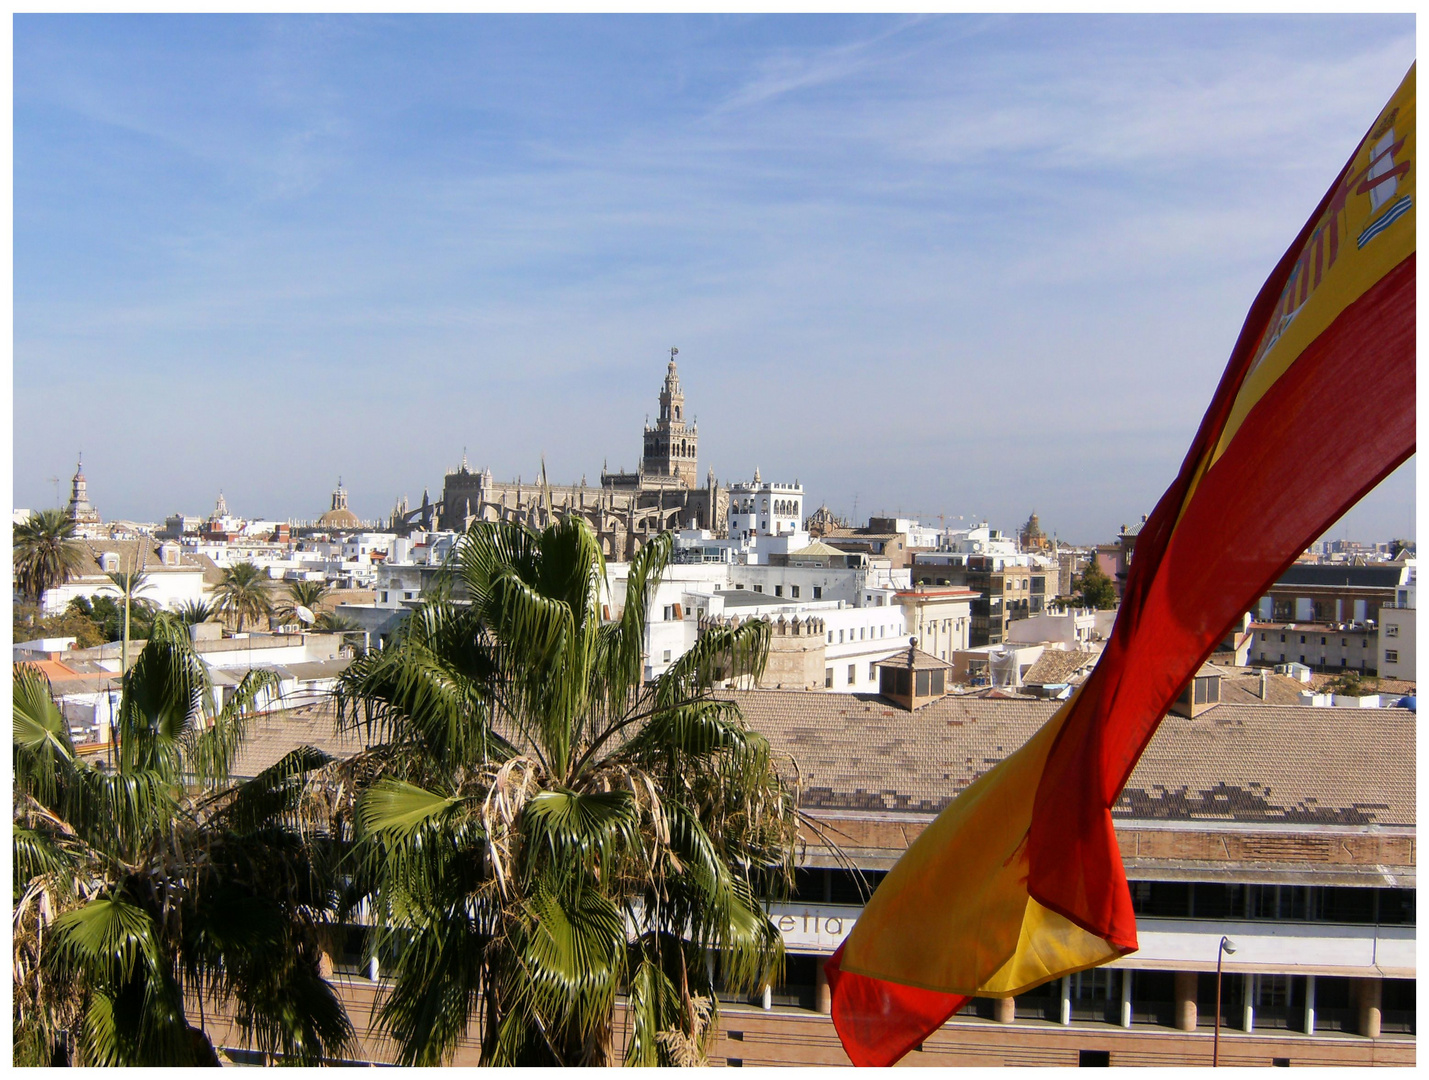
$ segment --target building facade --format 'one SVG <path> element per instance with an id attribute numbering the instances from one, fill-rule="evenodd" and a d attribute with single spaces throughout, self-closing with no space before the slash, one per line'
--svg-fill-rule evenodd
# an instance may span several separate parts
<path id="1" fill-rule="evenodd" d="M 602 471 L 599 484 L 550 484 L 542 480 L 496 481 L 489 469 L 473 471 L 464 456 L 459 466 L 445 475 L 441 499 L 432 504 L 424 492 L 422 507 L 404 513 L 400 503 L 391 516 L 397 528 L 464 532 L 474 521 L 520 521 L 539 528 L 558 517 L 578 516 L 592 526 L 607 557 L 627 560 L 652 536 L 666 530 L 701 529 L 720 534 L 727 527 L 729 490 L 718 485 L 712 469 L 700 485 L 697 467 L 698 431 L 688 416 L 673 354 L 659 397 L 660 414 L 656 424 L 644 427 L 640 467 L 635 473 Z"/>

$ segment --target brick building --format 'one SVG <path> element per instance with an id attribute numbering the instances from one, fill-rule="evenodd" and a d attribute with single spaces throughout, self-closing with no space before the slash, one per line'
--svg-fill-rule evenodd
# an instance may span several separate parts
<path id="1" fill-rule="evenodd" d="M 1328 564 L 1296 563 L 1290 567 L 1259 602 L 1255 615 L 1265 621 L 1334 624 L 1378 621 L 1380 606 L 1396 604 L 1399 592 L 1412 582 L 1413 567 L 1402 563 L 1388 563 L 1359 566 Z"/>
<path id="2" fill-rule="evenodd" d="M 1104 967 L 1046 984 L 1013 1000 L 976 999 L 905 1059 L 905 1064 L 1204 1065 L 1210 1062 L 1218 943 L 1224 934 L 1238 945 L 1223 967 L 1220 1056 L 1227 1065 L 1413 1065 L 1415 1056 L 1415 719 L 1407 712 L 1299 708 L 1257 703 L 1244 693 L 1190 718 L 1167 716 L 1114 809 L 1117 837 L 1138 913 L 1140 950 Z M 776 758 L 797 762 L 802 809 L 822 830 L 808 834 L 793 898 L 770 911 L 787 947 L 783 980 L 753 1000 L 725 998 L 711 1060 L 714 1065 L 846 1065 L 830 1019 L 822 965 L 858 918 L 864 897 L 951 798 L 1031 736 L 1056 708 L 1056 703 L 944 696 L 910 712 L 883 697 L 786 690 L 731 692 L 752 726 L 768 735 Z M 342 756 L 359 748 L 354 738 L 335 739 L 329 719 L 310 713 L 261 721 L 237 771 L 250 775 L 302 742 Z M 360 1031 L 381 988 L 380 972 L 338 956 L 334 976 Z M 362 1061 L 391 1061 L 391 1047 L 362 1031 Z M 479 1034 L 476 1022 L 454 1064 L 475 1064 Z M 623 1017 L 616 1015 L 616 1051 L 624 1044 Z M 833 851 L 820 836 L 836 835 L 841 850 Z"/>

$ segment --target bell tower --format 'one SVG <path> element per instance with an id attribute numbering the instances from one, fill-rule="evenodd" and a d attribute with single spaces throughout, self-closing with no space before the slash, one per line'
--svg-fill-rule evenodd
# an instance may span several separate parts
<path id="1" fill-rule="evenodd" d="M 686 421 L 684 396 L 680 385 L 675 358 L 679 349 L 671 347 L 667 373 L 659 398 L 660 409 L 657 423 L 653 427 L 647 423 L 644 429 L 644 444 L 640 472 L 646 478 L 674 478 L 684 488 L 693 489 L 698 486 L 697 463 L 697 426 Z"/>

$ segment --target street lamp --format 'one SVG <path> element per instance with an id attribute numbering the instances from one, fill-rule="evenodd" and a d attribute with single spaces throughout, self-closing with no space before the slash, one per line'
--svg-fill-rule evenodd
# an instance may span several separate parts
<path id="1" fill-rule="evenodd" d="M 1213 1040 L 1213 1067 L 1218 1066 L 1218 1055 L 1219 1033 L 1221 1021 L 1221 998 L 1222 960 L 1225 955 L 1233 955 L 1236 951 L 1236 945 L 1229 937 L 1221 936 L 1218 948 L 1216 978 L 1215 1024 Z"/>

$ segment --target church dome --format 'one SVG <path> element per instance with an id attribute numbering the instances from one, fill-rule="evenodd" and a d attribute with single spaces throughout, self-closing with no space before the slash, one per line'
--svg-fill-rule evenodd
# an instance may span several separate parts
<path id="1" fill-rule="evenodd" d="M 349 510 L 347 504 L 347 493 L 339 477 L 338 485 L 332 494 L 331 508 L 318 519 L 319 528 L 338 530 L 359 528 L 361 523 L 354 513 Z"/>

